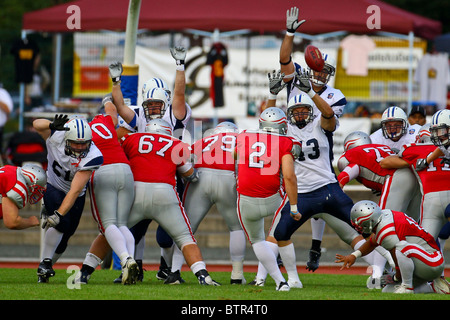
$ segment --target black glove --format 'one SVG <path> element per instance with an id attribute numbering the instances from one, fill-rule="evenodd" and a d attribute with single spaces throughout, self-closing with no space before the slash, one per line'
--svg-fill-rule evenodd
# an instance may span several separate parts
<path id="1" fill-rule="evenodd" d="M 445 157 L 441 160 L 440 164 L 445 165 L 445 164 L 450 165 L 450 160 L 449 158 L 445 158 Z"/>
<path id="2" fill-rule="evenodd" d="M 70 129 L 66 127 L 64 127 L 64 124 L 69 120 L 67 115 L 59 114 L 61 115 L 55 115 L 53 122 L 52 121 L 49 125 L 49 127 L 51 130 L 62 131 L 67 131 Z"/>

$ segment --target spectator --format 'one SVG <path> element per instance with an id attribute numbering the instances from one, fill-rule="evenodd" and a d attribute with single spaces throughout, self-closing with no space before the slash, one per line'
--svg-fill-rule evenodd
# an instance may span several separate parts
<path id="1" fill-rule="evenodd" d="M 424 107 L 419 105 L 415 105 L 417 106 L 412 106 L 411 110 L 408 117 L 408 121 L 410 125 L 417 124 L 421 125 L 422 127 L 426 122 L 426 112 Z"/>
<path id="2" fill-rule="evenodd" d="M 13 102 L 11 96 L 0 84 L 0 153 L 3 159 L 3 130 L 6 123 L 9 117 L 9 116 L 13 109 Z"/>

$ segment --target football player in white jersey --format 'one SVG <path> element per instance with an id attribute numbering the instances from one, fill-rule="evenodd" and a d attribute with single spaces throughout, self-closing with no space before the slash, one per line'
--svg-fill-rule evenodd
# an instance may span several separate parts
<path id="1" fill-rule="evenodd" d="M 408 144 L 416 142 L 416 137 L 421 127 L 419 124 L 410 125 L 406 114 L 399 106 L 391 106 L 384 111 L 381 118 L 381 128 L 371 134 L 370 136 L 372 143 L 386 145 L 398 153 L 402 146 Z"/>
<path id="2" fill-rule="evenodd" d="M 318 72 L 308 68 L 308 72 L 310 77 L 310 86 L 307 92 L 304 89 L 298 79 L 299 74 L 305 71 L 299 64 L 292 61 L 293 41 L 295 32 L 298 28 L 305 20 L 299 21 L 299 10 L 295 6 L 287 10 L 286 21 L 287 30 L 280 49 L 279 63 L 280 61 L 280 71 L 284 76 L 283 80 L 286 84 L 287 94 L 287 103 L 293 97 L 303 92 L 307 93 L 314 103 L 314 107 L 313 114 L 318 115 L 321 109 L 316 106 L 327 106 L 331 107 L 336 118 L 336 130 L 339 126 L 338 118 L 342 115 L 347 102 L 343 93 L 339 90 L 328 85 L 329 80 L 335 75 L 336 69 L 336 61 L 327 54 L 322 53 L 325 63 L 322 71 Z M 312 237 L 312 245 L 309 254 L 309 260 L 307 263 L 307 269 L 314 272 L 319 266 L 319 261 L 321 254 L 321 244 L 325 227 L 325 223 L 320 219 L 311 219 Z M 332 161 L 333 154 L 332 150 L 333 146 L 333 133 L 329 131 L 328 136 L 331 149 L 330 156 Z M 272 92 L 272 95 L 268 102 L 267 106 L 275 106 L 276 93 Z"/>
<path id="3" fill-rule="evenodd" d="M 301 219 L 297 221 L 290 217 L 289 203 L 282 210 L 280 219 L 274 222 L 268 240 L 274 242 L 273 250 L 277 250 L 277 245 L 289 278 L 288 282 L 291 287 L 296 287 L 294 283 L 302 284 L 298 278 L 294 246 L 290 238 L 295 231 L 310 218 L 319 217 L 326 221 L 342 240 L 354 248 L 358 248 L 364 242 L 364 238 L 353 229 L 350 222 L 350 212 L 353 202 L 342 190 L 331 167 L 329 156 L 330 148 L 330 143 L 326 132 L 334 132 L 336 125 L 336 119 L 333 114 L 332 108 L 319 106 L 321 113 L 314 115 L 313 110 L 313 101 L 307 94 L 303 93 L 291 98 L 287 109 L 288 126 L 288 135 L 294 138 L 302 144 L 302 151 L 300 155 L 295 161 L 295 168 L 298 184 L 298 211 L 301 215 Z M 374 277 L 379 278 L 382 274 L 386 260 L 377 252 L 366 260 L 373 268 Z M 256 281 L 261 283 L 260 278 L 265 279 L 264 269 L 259 268 Z M 309 82 L 308 75 L 304 73 L 300 79 L 305 84 Z"/>
<path id="4" fill-rule="evenodd" d="M 48 152 L 47 189 L 44 195 L 44 204 L 47 215 L 42 227 L 46 229 L 43 249 L 42 253 L 43 259 L 39 265 L 37 272 L 38 276 L 38 282 L 47 282 L 55 273 L 52 266 L 66 249 L 69 238 L 73 235 L 76 230 L 84 208 L 87 184 L 93 171 L 99 168 L 103 163 L 103 157 L 101 153 L 92 141 L 92 132 L 86 119 L 82 118 L 74 118 L 68 121 L 68 115 L 56 115 L 53 121 L 42 119 L 34 120 L 33 126 L 46 142 Z"/>

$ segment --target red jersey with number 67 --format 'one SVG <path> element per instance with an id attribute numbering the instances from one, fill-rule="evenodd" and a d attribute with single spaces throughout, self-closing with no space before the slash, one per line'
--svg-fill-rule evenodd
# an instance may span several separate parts
<path id="1" fill-rule="evenodd" d="M 279 191 L 282 185 L 281 168 L 281 160 L 283 156 L 288 154 L 292 156 L 292 150 L 295 142 L 289 137 L 260 131 L 251 131 L 249 130 L 239 134 L 237 138 L 238 172 L 237 189 L 238 193 L 247 196 L 262 198 L 266 198 L 275 194 Z"/>
<path id="2" fill-rule="evenodd" d="M 118 140 L 118 138 L 113 121 L 111 116 L 97 115 L 89 124 L 91 128 L 92 132 L 92 139 L 95 144 L 102 153 L 104 162 L 103 161 L 103 165 L 106 165 L 116 163 L 123 163 L 130 164 Z"/>
<path id="3" fill-rule="evenodd" d="M 191 147 L 191 152 L 196 156 L 195 164 L 195 168 L 208 168 L 213 169 L 235 171 L 235 167 L 234 150 L 235 150 L 237 133 L 227 132 L 229 133 L 220 133 L 209 136 L 195 142 Z"/>
<path id="4" fill-rule="evenodd" d="M 189 149 L 189 145 L 173 137 L 166 135 L 154 133 L 134 133 L 124 136 L 121 141 L 124 151 L 130 161 L 130 165 L 135 181 L 151 183 L 166 183 L 176 187 L 176 173 L 177 167 L 184 166 L 189 158 L 190 153 Z"/>

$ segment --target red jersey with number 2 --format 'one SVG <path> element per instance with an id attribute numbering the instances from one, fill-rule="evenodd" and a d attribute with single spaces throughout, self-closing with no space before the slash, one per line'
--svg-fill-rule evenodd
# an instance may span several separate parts
<path id="1" fill-rule="evenodd" d="M 265 198 L 273 195 L 279 191 L 282 184 L 281 171 L 281 160 L 284 155 L 288 154 L 292 156 L 292 150 L 294 142 L 290 137 L 256 131 L 245 131 L 237 136 L 238 171 L 237 190 L 239 194 L 252 197 Z"/>

